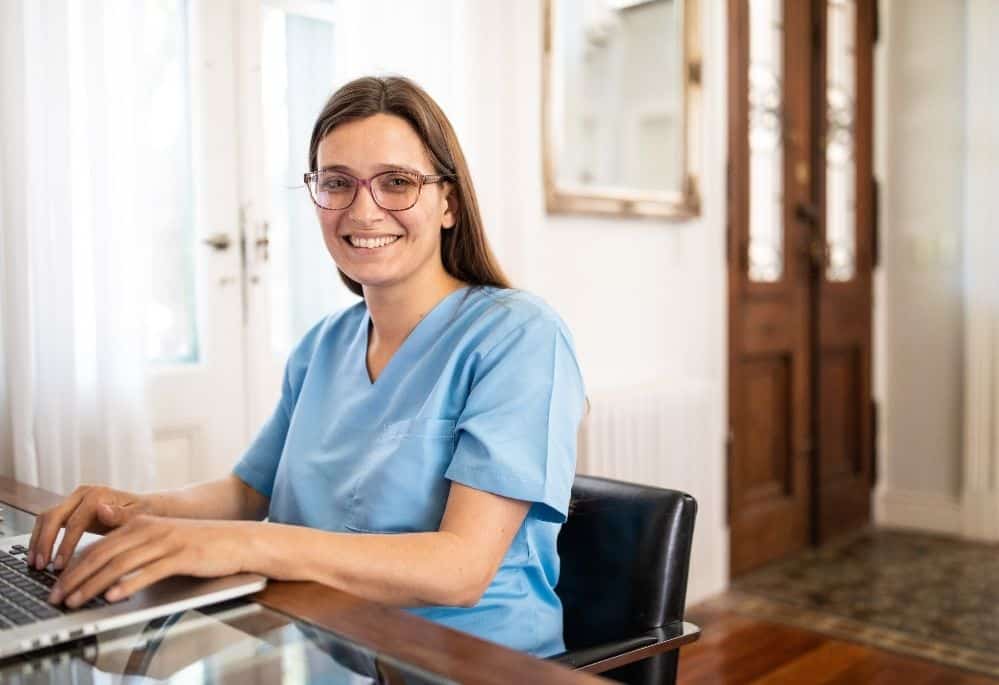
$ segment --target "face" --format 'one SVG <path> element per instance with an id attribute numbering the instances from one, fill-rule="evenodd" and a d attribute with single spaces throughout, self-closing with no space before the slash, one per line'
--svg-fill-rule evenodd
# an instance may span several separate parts
<path id="1" fill-rule="evenodd" d="M 451 185 L 447 183 L 424 184 L 417 203 L 410 209 L 390 212 L 376 205 L 367 187 L 359 187 L 352 205 L 342 210 L 316 209 L 326 246 L 337 265 L 346 275 L 363 286 L 367 296 L 378 290 L 427 285 L 448 280 L 440 255 L 441 228 L 452 229 L 456 222 L 455 202 Z M 320 141 L 317 152 L 318 170 L 332 169 L 365 179 L 384 171 L 401 169 L 419 174 L 436 174 L 426 149 L 414 129 L 404 120 L 393 115 L 379 113 L 375 115 L 338 126 Z"/>

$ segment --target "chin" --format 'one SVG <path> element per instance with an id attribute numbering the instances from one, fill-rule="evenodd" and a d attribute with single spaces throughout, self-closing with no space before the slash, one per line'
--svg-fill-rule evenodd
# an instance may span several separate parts
<path id="1" fill-rule="evenodd" d="M 389 287 L 398 284 L 404 279 L 394 274 L 375 273 L 360 271 L 351 272 L 344 270 L 343 271 L 347 276 L 365 288 L 380 288 Z"/>

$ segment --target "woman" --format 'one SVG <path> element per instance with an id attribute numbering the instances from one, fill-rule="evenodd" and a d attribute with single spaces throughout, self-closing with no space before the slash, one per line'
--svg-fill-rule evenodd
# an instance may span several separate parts
<path id="1" fill-rule="evenodd" d="M 68 563 L 50 599 L 74 607 L 101 593 L 114 602 L 170 574 L 217 576 L 246 570 L 277 579 L 318 581 L 543 657 L 563 650 L 561 606 L 554 590 L 559 572 L 555 538 L 566 515 L 575 463 L 575 436 L 585 397 L 569 333 L 555 313 L 537 298 L 509 288 L 486 243 L 469 171 L 450 123 L 434 101 L 416 85 L 403 78 L 361 78 L 339 89 L 326 104 L 313 129 L 306 177 L 326 245 L 344 281 L 364 301 L 317 324 L 290 354 L 276 411 L 228 478 L 175 491 L 139 495 L 86 485 L 38 519 L 29 549 L 35 566 L 47 565 L 59 527 L 67 528 L 53 561 L 58 569 L 69 559 L 84 530 L 110 533 Z"/>

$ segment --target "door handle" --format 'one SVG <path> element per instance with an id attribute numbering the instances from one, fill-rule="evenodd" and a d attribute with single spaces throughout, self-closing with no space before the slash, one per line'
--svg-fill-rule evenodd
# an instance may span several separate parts
<path id="1" fill-rule="evenodd" d="M 818 210 L 815 206 L 810 204 L 798 203 L 795 209 L 795 215 L 796 219 L 813 227 L 818 226 L 819 220 Z"/>
<path id="2" fill-rule="evenodd" d="M 217 251 L 223 251 L 227 249 L 231 246 L 231 239 L 227 233 L 217 233 L 202 240 L 203 243 L 213 248 Z"/>
<path id="3" fill-rule="evenodd" d="M 254 242 L 258 252 L 264 262 L 268 261 L 269 257 L 269 222 L 262 222 L 260 235 Z"/>

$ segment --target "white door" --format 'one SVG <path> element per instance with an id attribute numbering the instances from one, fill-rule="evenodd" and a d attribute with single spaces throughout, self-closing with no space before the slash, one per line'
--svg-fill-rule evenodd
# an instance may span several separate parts
<path id="1" fill-rule="evenodd" d="M 168 108 L 173 125 L 156 161 L 166 185 L 173 189 L 173 210 L 153 227 L 152 294 L 147 325 L 147 357 L 150 361 L 148 389 L 157 461 L 158 485 L 169 486 L 218 476 L 245 445 L 245 375 L 236 155 L 238 136 L 232 123 L 236 107 L 230 95 L 234 73 L 231 56 L 234 42 L 223 2 L 163 2 L 163 12 L 150 18 L 164 45 L 162 70 L 151 72 L 150 79 L 160 79 L 152 107 Z"/>
<path id="2" fill-rule="evenodd" d="M 239 52 L 241 157 L 243 170 L 241 190 L 248 234 L 248 321 L 246 342 L 250 432 L 254 433 L 275 408 L 287 355 L 302 335 L 325 315 L 358 301 L 341 282 L 322 239 L 314 208 L 301 178 L 308 169 L 308 146 L 315 118 L 336 86 L 347 57 L 337 19 L 345 10 L 328 2 L 303 2 L 299 0 L 260 0 L 238 4 L 241 43 Z"/>
<path id="3" fill-rule="evenodd" d="M 293 343 L 322 316 L 357 300 L 341 283 L 323 244 L 312 206 L 300 179 L 307 168 L 307 147 L 313 120 L 334 86 L 336 32 L 330 3 L 217 0 L 163 2 L 159 31 L 164 42 L 162 70 L 150 76 L 161 80 L 159 107 L 171 108 L 170 126 L 157 164 L 169 170 L 171 195 L 154 229 L 153 292 L 148 325 L 149 391 L 159 488 L 218 477 L 228 472 L 276 404 L 284 362 Z"/>

